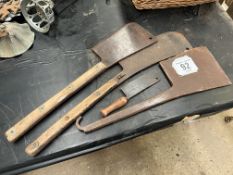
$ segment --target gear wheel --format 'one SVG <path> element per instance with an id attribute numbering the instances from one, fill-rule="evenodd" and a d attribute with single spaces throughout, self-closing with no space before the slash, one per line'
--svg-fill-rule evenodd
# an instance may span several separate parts
<path id="1" fill-rule="evenodd" d="M 23 0 L 21 3 L 21 10 L 23 14 L 24 17 L 31 27 L 32 27 L 37 31 L 44 33 L 48 32 L 51 24 L 54 20 L 54 13 L 52 9 L 54 5 L 54 3 L 50 0 Z"/>

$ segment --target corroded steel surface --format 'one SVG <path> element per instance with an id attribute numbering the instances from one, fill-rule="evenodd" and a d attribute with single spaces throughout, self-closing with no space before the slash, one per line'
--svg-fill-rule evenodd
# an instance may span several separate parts
<path id="1" fill-rule="evenodd" d="M 109 66 L 138 51 L 156 42 L 156 40 L 152 34 L 136 23 L 129 23 L 120 29 L 120 30 L 113 34 L 108 38 L 104 40 L 98 44 L 93 48 L 92 49 L 101 59 L 105 64 Z"/>
<path id="2" fill-rule="evenodd" d="M 121 111 L 113 114 L 106 118 L 100 119 L 100 120 L 86 126 L 82 127 L 79 124 L 79 119 L 77 122 L 77 127 L 81 130 L 85 132 L 90 132 L 108 125 L 121 120 L 125 119 L 150 108 L 164 103 L 171 100 L 184 96 L 204 91 L 212 89 L 226 86 L 231 84 L 231 82 L 227 75 L 224 72 L 218 63 L 210 52 L 206 47 L 198 47 L 200 48 L 195 48 L 181 54 L 175 57 L 161 62 L 160 64 L 171 83 L 172 87 L 166 91 L 158 95 L 140 103 L 128 108 Z M 182 75 L 178 74 L 174 67 L 174 61 L 178 58 L 183 57 L 181 56 L 186 56 L 190 57 L 193 61 L 197 68 L 196 71 L 186 75 Z M 185 66 L 190 66 L 189 64 Z"/>

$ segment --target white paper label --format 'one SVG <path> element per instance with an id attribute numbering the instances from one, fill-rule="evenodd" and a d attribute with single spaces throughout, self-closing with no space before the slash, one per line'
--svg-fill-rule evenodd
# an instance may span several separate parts
<path id="1" fill-rule="evenodd" d="M 198 71 L 198 67 L 197 66 L 192 59 L 192 58 L 186 55 L 182 57 L 180 57 L 178 58 L 173 61 L 172 66 L 175 70 L 177 74 L 181 76 L 185 76 L 196 72 Z"/>

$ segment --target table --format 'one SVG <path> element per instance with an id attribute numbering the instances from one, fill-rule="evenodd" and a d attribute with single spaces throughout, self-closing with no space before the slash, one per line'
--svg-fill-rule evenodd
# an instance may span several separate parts
<path id="1" fill-rule="evenodd" d="M 198 14 L 193 14 L 193 8 L 187 8 L 147 11 L 137 11 L 129 0 L 110 1 L 96 0 L 65 0 L 55 0 L 56 21 L 47 35 L 37 33 L 34 45 L 29 51 L 19 57 L 6 60 L 0 60 L 0 160 L 0 174 L 17 174 L 32 169 L 44 166 L 106 147 L 111 145 L 158 129 L 179 121 L 186 115 L 207 113 L 222 110 L 233 106 L 233 86 L 221 88 L 181 98 L 144 112 L 128 119 L 89 134 L 85 134 L 77 130 L 74 125 L 70 127 L 36 157 L 28 157 L 24 151 L 25 146 L 29 144 L 54 122 L 86 97 L 98 87 L 120 71 L 120 67 L 116 66 L 106 72 L 62 105 L 41 122 L 16 143 L 8 143 L 4 136 L 4 132 L 11 126 L 88 69 L 99 61 L 90 50 L 96 43 L 129 22 L 137 22 L 155 35 L 169 31 L 177 31 L 183 33 L 194 46 L 207 46 L 219 62 L 231 80 L 233 80 L 233 51 L 232 47 L 233 35 L 233 24 L 231 20 L 218 4 L 204 5 L 200 7 Z M 96 120 L 100 117 L 99 110 L 122 95 L 118 87 L 85 114 L 83 125 Z M 157 64 L 156 65 L 149 69 L 156 69 L 161 77 L 161 81 L 157 84 L 130 101 L 129 106 L 137 103 L 168 88 L 169 84 Z M 141 75 L 139 74 L 131 79 L 131 80 Z"/>

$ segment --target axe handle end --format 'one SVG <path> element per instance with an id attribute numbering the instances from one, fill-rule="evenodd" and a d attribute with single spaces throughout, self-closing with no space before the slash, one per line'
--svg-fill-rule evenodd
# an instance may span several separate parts
<path id="1" fill-rule="evenodd" d="M 113 78 L 106 83 L 86 98 L 67 113 L 53 124 L 43 133 L 33 142 L 26 147 L 25 152 L 30 156 L 35 156 L 57 137 L 68 127 L 80 116 L 86 111 L 94 104 L 98 101 L 106 94 L 112 89 L 118 85 L 118 78 Z"/>

